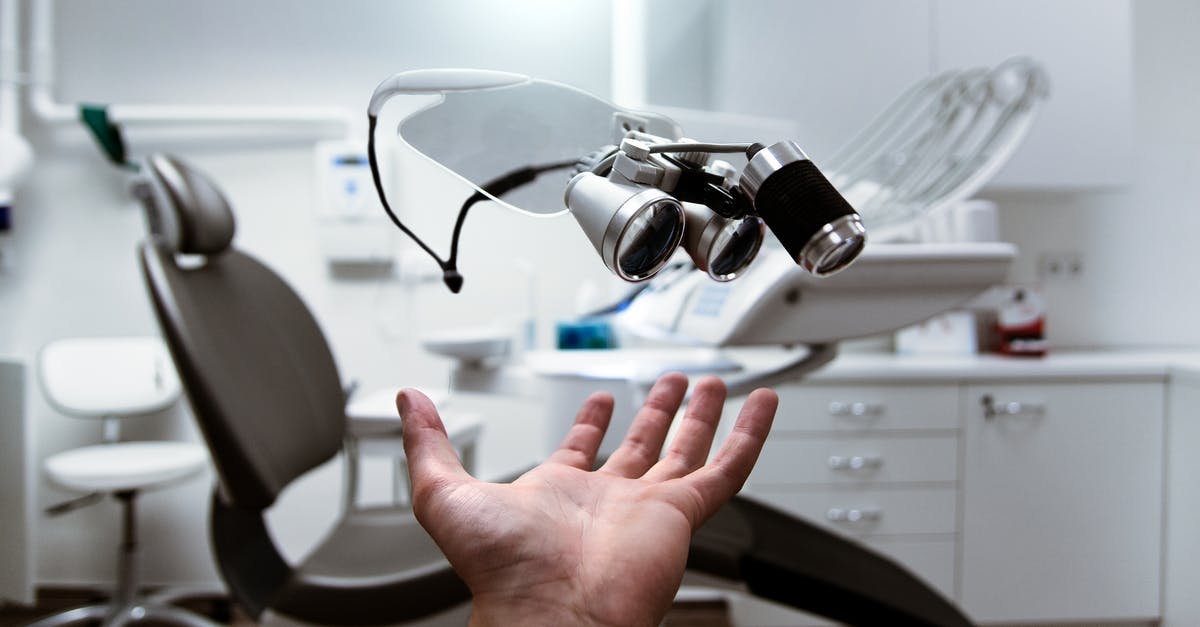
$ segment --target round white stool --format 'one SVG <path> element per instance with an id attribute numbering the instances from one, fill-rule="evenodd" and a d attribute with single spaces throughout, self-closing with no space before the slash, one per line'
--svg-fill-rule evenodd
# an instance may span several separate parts
<path id="1" fill-rule="evenodd" d="M 122 541 L 118 553 L 118 577 L 115 595 L 108 603 L 78 608 L 42 619 L 32 625 L 46 627 L 98 620 L 106 626 L 145 621 L 207 627 L 217 624 L 180 608 L 139 595 L 136 568 L 137 549 L 135 503 L 140 492 L 169 486 L 200 474 L 207 466 L 207 453 L 202 443 L 159 441 L 119 441 L 119 418 L 161 412 L 176 403 L 180 395 L 180 385 L 163 343 L 156 337 L 130 337 L 126 338 L 84 338 L 57 340 L 43 348 L 39 361 L 39 379 L 48 402 L 62 413 L 75 417 L 103 420 L 104 443 L 56 453 L 45 460 L 42 468 L 53 483 L 86 495 L 47 510 L 50 515 L 59 515 L 112 495 L 123 507 Z"/>
<path id="2" fill-rule="evenodd" d="M 66 451 L 47 458 L 44 464 L 44 471 L 53 482 L 64 487 L 85 493 L 96 492 L 114 493 L 132 490 L 145 490 L 169 485 L 197 474 L 205 468 L 207 456 L 203 446 L 188 442 L 152 441 L 129 441 L 95 445 Z"/>

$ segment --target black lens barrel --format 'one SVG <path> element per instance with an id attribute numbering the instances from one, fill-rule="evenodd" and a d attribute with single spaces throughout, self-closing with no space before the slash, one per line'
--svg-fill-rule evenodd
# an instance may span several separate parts
<path id="1" fill-rule="evenodd" d="M 855 210 L 840 194 L 811 160 L 802 160 L 787 164 L 764 180 L 759 189 L 754 201 L 756 211 L 794 259 L 799 259 L 804 246 L 827 225 L 844 216 L 856 215 Z"/>

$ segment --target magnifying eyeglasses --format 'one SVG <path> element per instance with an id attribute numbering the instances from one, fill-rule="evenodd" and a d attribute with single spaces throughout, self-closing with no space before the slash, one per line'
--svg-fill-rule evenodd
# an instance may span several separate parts
<path id="1" fill-rule="evenodd" d="M 604 158 L 588 157 L 589 170 L 576 175 L 567 187 L 564 202 L 609 269 L 623 279 L 636 282 L 650 278 L 665 265 L 678 246 L 682 245 L 696 265 L 716 281 L 730 281 L 741 275 L 760 250 L 768 227 L 798 264 L 818 277 L 830 275 L 849 265 L 864 248 L 867 234 L 858 215 L 795 143 L 786 140 L 766 147 L 759 144 L 703 144 L 696 142 L 671 142 L 631 131 L 618 149 L 612 150 Z M 722 163 L 708 165 L 711 153 L 744 151 L 749 160 L 736 185 L 730 183 L 731 169 Z"/>
<path id="2" fill-rule="evenodd" d="M 557 162 L 522 166 L 489 181 L 474 173 L 468 178 L 477 189 L 459 209 L 448 258 L 443 259 L 405 225 L 390 208 L 381 181 L 375 148 L 376 119 L 386 99 L 397 93 L 448 93 L 504 94 L 515 85 L 534 85 L 540 98 L 545 95 L 544 86 L 515 75 L 472 71 L 421 71 L 399 74 L 379 84 L 368 108 L 368 160 L 381 204 L 390 219 L 440 265 L 447 288 L 458 293 L 464 280 L 457 268 L 458 241 L 468 211 L 477 201 L 492 200 L 535 181 L 542 173 L 570 168 L 577 172 L 563 190 L 564 203 L 609 270 L 625 281 L 645 281 L 661 271 L 681 246 L 696 265 L 716 281 L 730 281 L 742 275 L 755 258 L 769 229 L 799 266 L 818 277 L 833 274 L 853 262 L 864 248 L 867 234 L 857 214 L 794 141 L 782 141 L 770 145 L 702 143 L 684 139 L 675 140 L 647 133 L 641 118 L 589 96 L 570 111 L 587 114 L 589 130 L 611 122 L 621 143 L 570 158 L 573 151 L 557 151 Z M 485 135 L 505 121 L 479 114 L 487 108 L 463 109 L 460 99 L 457 107 L 447 105 L 441 115 L 424 118 L 415 133 L 428 154 L 439 154 L 443 163 L 456 162 L 460 144 L 440 142 L 440 130 L 467 110 L 487 123 L 479 127 Z M 748 162 L 739 176 L 729 163 L 709 160 L 716 153 L 742 153 Z M 521 146 L 529 145 L 527 135 L 501 134 L 500 154 L 514 141 Z M 516 108 L 508 102 L 506 112 L 523 111 L 529 101 L 518 98 Z M 578 90 L 559 90 L 579 100 Z M 485 154 L 499 155 L 494 147 Z M 503 102 L 485 101 L 499 107 Z"/>

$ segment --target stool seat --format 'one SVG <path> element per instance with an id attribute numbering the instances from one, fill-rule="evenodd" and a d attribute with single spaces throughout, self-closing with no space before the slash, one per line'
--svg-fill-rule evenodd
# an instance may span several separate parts
<path id="1" fill-rule="evenodd" d="M 89 446 L 70 450 L 53 455 L 44 461 L 44 470 L 50 479 L 61 486 L 84 492 L 114 492 L 150 489 L 167 485 L 199 473 L 205 468 L 208 458 L 205 447 L 200 443 L 161 441 L 130 441 Z"/>

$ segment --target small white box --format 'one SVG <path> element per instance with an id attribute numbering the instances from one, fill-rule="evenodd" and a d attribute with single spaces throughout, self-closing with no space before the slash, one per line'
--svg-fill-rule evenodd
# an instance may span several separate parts
<path id="1" fill-rule="evenodd" d="M 979 334 L 975 315 L 968 311 L 951 311 L 933 317 L 925 321 L 900 330 L 895 335 L 895 352 L 899 354 L 918 355 L 969 355 L 978 353 L 979 343 Z"/>

